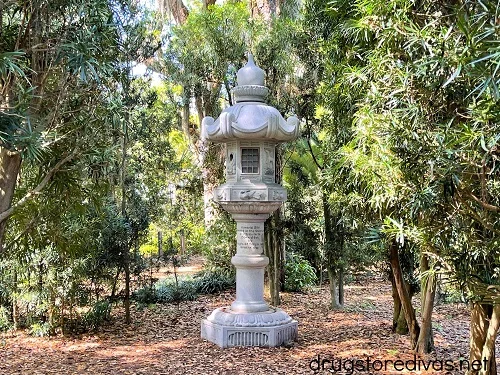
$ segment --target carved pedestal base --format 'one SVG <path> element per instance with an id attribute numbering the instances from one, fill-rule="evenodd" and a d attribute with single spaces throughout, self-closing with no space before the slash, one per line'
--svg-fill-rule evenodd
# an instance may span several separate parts
<path id="1" fill-rule="evenodd" d="M 298 329 L 298 323 L 282 310 L 278 308 L 271 308 L 267 311 L 256 313 L 238 313 L 234 312 L 228 307 L 225 307 L 214 310 L 210 316 L 202 321 L 201 334 L 202 338 L 212 342 L 223 348 L 238 346 L 276 347 L 296 340 Z"/>

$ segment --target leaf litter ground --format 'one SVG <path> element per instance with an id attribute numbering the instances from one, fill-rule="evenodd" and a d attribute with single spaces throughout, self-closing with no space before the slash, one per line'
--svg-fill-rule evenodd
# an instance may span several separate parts
<path id="1" fill-rule="evenodd" d="M 348 374 L 353 372 L 338 370 L 338 361 L 354 360 L 387 361 L 388 367 L 378 370 L 379 363 L 370 371 L 353 371 L 357 374 L 465 374 L 458 369 L 460 358 L 467 358 L 469 334 L 469 316 L 467 307 L 462 304 L 443 304 L 436 306 L 433 314 L 436 352 L 430 355 L 415 357 L 430 365 L 429 370 L 413 368 L 414 353 L 410 349 L 408 337 L 391 333 L 392 317 L 392 302 L 390 284 L 379 278 L 370 276 L 345 287 L 346 305 L 342 311 L 328 310 L 328 288 L 320 288 L 305 294 L 282 294 L 283 303 L 281 307 L 299 322 L 299 340 L 290 348 L 238 348 L 222 349 L 200 338 L 200 322 L 216 308 L 230 304 L 234 298 L 234 290 L 216 296 L 202 296 L 197 301 L 180 303 L 178 310 L 175 305 L 154 305 L 144 309 L 132 306 L 133 323 L 129 326 L 123 324 L 124 311 L 120 307 L 113 309 L 113 321 L 96 333 L 70 337 L 34 338 L 23 332 L 4 334 L 0 339 L 0 374 L 92 374 L 169 374 L 241 374 L 247 375 L 270 374 Z M 457 368 L 447 372 L 438 361 L 452 360 Z M 316 371 L 318 355 L 320 360 L 333 360 L 335 364 L 325 363 L 325 371 Z M 397 360 L 402 360 L 407 368 L 397 372 L 391 364 Z M 351 363 L 344 363 L 349 368 Z"/>

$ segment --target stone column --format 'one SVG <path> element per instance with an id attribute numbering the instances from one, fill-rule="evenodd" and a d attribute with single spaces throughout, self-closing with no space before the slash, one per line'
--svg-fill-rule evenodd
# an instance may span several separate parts
<path id="1" fill-rule="evenodd" d="M 270 216 L 267 214 L 233 214 L 233 217 L 237 223 L 237 253 L 232 259 L 232 263 L 236 268 L 236 299 L 231 305 L 231 310 L 240 313 L 263 312 L 269 310 L 269 306 L 264 300 L 264 269 L 268 265 L 269 261 L 268 257 L 263 254 L 264 248 L 264 222 Z"/>

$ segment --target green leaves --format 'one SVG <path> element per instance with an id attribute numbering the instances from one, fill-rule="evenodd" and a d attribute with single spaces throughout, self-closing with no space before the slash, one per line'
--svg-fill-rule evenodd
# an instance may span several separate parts
<path id="1" fill-rule="evenodd" d="M 13 51 L 11 52 L 6 52 L 0 53 L 0 77 L 3 79 L 7 79 L 9 74 L 12 74 L 22 79 L 26 79 L 24 68 L 26 55 L 24 51 Z"/>

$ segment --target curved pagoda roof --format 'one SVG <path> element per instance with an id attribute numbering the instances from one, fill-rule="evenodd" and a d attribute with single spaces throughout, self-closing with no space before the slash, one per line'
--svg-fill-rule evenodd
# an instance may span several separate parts
<path id="1" fill-rule="evenodd" d="M 248 140 L 284 142 L 291 141 L 298 137 L 300 131 L 298 117 L 292 116 L 285 120 L 276 108 L 266 104 L 265 99 L 269 91 L 264 85 L 265 72 L 256 65 L 250 53 L 247 64 L 237 72 L 237 85 L 232 91 L 236 104 L 225 109 L 216 121 L 211 117 L 205 117 L 202 122 L 202 137 L 208 141 L 217 142 L 227 142 L 233 140 Z"/>

